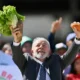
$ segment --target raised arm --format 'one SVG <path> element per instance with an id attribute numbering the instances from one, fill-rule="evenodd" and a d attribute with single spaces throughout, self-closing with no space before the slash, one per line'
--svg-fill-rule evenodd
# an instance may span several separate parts
<path id="1" fill-rule="evenodd" d="M 27 62 L 27 58 L 26 60 L 25 57 L 23 55 L 22 48 L 21 50 L 20 43 L 22 39 L 23 25 L 23 23 L 22 22 L 18 22 L 17 27 L 15 28 L 11 27 L 13 26 L 10 27 L 14 40 L 12 44 L 13 58 L 13 59 L 16 64 L 20 69 L 23 74 L 24 70 L 24 69 Z"/>
<path id="2" fill-rule="evenodd" d="M 75 33 L 76 35 L 76 37 L 72 45 L 71 46 L 63 56 L 62 59 L 64 64 L 63 68 L 67 67 L 70 63 L 71 64 L 79 50 L 80 44 L 80 31 L 79 31 L 74 27 L 72 26 L 78 25 L 80 28 L 80 23 L 78 22 L 73 22 L 71 25 L 71 27 Z"/>
<path id="3" fill-rule="evenodd" d="M 54 53 L 55 49 L 55 42 L 54 38 L 55 34 L 51 33 L 50 33 L 48 37 L 48 40 L 50 44 L 51 53 Z"/>
<path id="4" fill-rule="evenodd" d="M 59 18 L 59 20 L 54 21 L 51 26 L 50 35 L 49 33 L 48 40 L 50 44 L 51 52 L 52 53 L 54 53 L 55 49 L 55 34 L 59 29 L 61 25 L 62 19 L 63 18 Z"/>

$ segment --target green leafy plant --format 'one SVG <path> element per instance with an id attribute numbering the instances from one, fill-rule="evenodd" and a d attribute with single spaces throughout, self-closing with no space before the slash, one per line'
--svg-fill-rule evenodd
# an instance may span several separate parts
<path id="1" fill-rule="evenodd" d="M 26 20 L 25 19 L 25 16 L 20 15 L 16 10 L 16 7 L 9 5 L 7 6 L 3 6 L 3 10 L 0 10 L 0 33 L 6 36 L 10 36 L 11 35 L 11 31 L 9 27 L 12 26 L 14 28 L 15 28 L 19 20 L 22 21 Z"/>

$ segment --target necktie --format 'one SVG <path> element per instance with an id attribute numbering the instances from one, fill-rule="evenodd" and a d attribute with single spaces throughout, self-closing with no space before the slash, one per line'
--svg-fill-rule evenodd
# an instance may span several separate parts
<path id="1" fill-rule="evenodd" d="M 46 80 L 46 71 L 44 66 L 42 65 L 41 64 L 40 72 L 40 76 L 39 80 Z"/>

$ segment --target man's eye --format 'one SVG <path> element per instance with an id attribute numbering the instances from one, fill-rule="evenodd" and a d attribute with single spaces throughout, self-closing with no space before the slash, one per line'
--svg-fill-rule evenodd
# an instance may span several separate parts
<path id="1" fill-rule="evenodd" d="M 38 43 L 37 47 L 41 46 L 39 45 Z"/>
<path id="2" fill-rule="evenodd" d="M 42 45 L 45 46 L 46 46 L 46 44 Z"/>

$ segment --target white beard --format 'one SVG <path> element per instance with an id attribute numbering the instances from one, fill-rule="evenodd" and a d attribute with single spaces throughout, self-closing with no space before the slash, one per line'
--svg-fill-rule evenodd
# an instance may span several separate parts
<path id="1" fill-rule="evenodd" d="M 42 53 L 33 53 L 33 56 L 39 59 L 44 59 L 48 57 L 48 53 L 46 53 L 43 55 L 40 54 Z"/>

